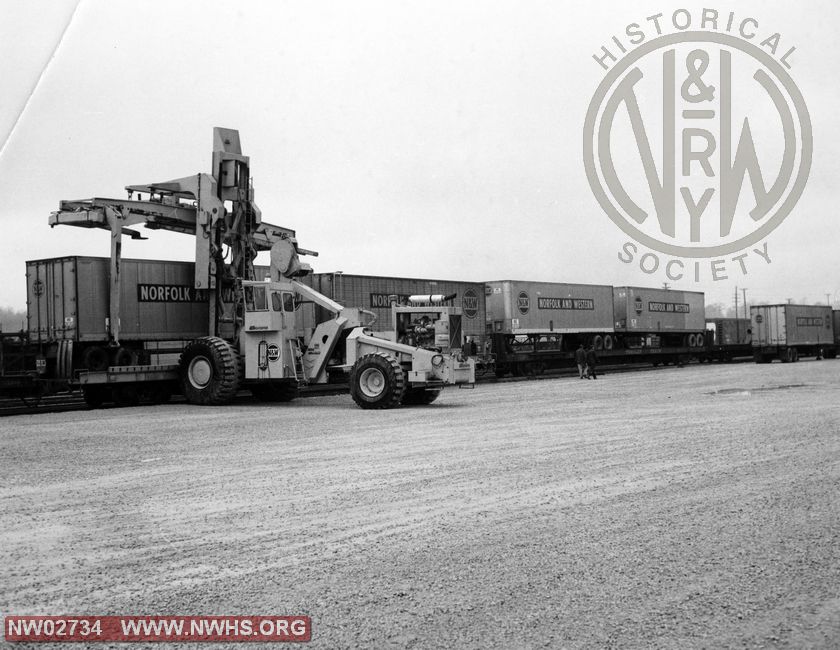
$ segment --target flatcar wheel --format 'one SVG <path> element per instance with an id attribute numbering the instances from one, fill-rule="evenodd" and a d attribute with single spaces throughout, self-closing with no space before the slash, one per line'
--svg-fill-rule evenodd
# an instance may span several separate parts
<path id="1" fill-rule="evenodd" d="M 129 384 L 127 384 L 116 386 L 113 390 L 113 399 L 117 406 L 122 407 L 129 407 L 139 405 L 139 394 L 136 386 Z"/>
<path id="2" fill-rule="evenodd" d="M 100 386 L 94 386 L 85 386 L 82 391 L 84 402 L 91 408 L 100 408 L 106 400 L 106 389 Z"/>

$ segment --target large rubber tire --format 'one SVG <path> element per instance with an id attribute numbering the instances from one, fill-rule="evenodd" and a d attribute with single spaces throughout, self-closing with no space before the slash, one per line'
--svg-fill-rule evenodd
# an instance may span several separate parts
<path id="1" fill-rule="evenodd" d="M 295 399 L 299 393 L 297 381 L 293 380 L 287 381 L 279 381 L 270 383 L 254 384 L 249 387 L 252 394 L 259 402 L 289 402 Z"/>
<path id="2" fill-rule="evenodd" d="M 405 393 L 402 399 L 402 405 L 427 405 L 433 403 L 438 397 L 442 391 L 442 389 L 428 390 L 421 388 L 408 388 Z"/>
<path id="3" fill-rule="evenodd" d="M 397 407 L 401 402 L 406 389 L 404 372 L 397 360 L 385 353 L 380 352 L 362 356 L 353 366 L 350 376 L 350 388 L 351 396 L 358 406 L 364 409 L 385 409 Z"/>
<path id="4" fill-rule="evenodd" d="M 605 351 L 606 350 L 612 350 L 614 346 L 614 341 L 612 336 L 610 335 L 606 335 L 605 334 L 603 342 Z"/>
<path id="5" fill-rule="evenodd" d="M 219 405 L 229 403 L 236 396 L 241 380 L 241 366 L 238 353 L 229 342 L 216 337 L 204 337 L 190 342 L 182 353 L 179 363 L 179 370 L 182 392 L 189 403 L 204 405 Z"/>

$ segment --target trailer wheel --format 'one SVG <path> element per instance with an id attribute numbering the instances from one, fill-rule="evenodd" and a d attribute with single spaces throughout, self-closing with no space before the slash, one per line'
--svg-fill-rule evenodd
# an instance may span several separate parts
<path id="1" fill-rule="evenodd" d="M 793 347 L 790 347 L 785 349 L 781 355 L 783 363 L 790 363 L 798 361 L 798 353 L 797 349 Z"/>
<path id="2" fill-rule="evenodd" d="M 426 390 L 422 388 L 408 388 L 405 393 L 402 399 L 402 405 L 427 405 L 433 403 L 438 397 L 442 391 L 442 389 L 432 390 Z"/>
<path id="3" fill-rule="evenodd" d="M 137 351 L 133 349 L 125 347 L 120 347 L 112 351 L 112 366 L 134 366 L 139 364 L 139 355 Z"/>
<path id="4" fill-rule="evenodd" d="M 104 348 L 100 346 L 90 346 L 84 350 L 82 357 L 82 368 L 93 371 L 98 371 L 107 370 L 109 363 L 109 358 L 108 351 Z"/>
<path id="5" fill-rule="evenodd" d="M 604 336 L 603 345 L 605 350 L 612 350 L 614 345 L 613 337 L 610 335 L 606 335 Z"/>
<path id="6" fill-rule="evenodd" d="M 241 376 L 241 367 L 238 354 L 231 344 L 224 340 L 216 337 L 204 337 L 190 342 L 182 353 L 179 363 L 179 372 L 183 393 L 189 403 L 205 405 L 220 405 L 230 402 L 235 396 L 239 387 Z"/>
<path id="7" fill-rule="evenodd" d="M 699 347 L 704 347 L 705 342 L 705 338 L 703 333 L 698 333 L 696 336 L 696 346 Z"/>
<path id="8" fill-rule="evenodd" d="M 602 350 L 604 346 L 604 340 L 602 336 L 600 335 L 596 335 L 593 340 L 593 345 L 595 350 Z"/>
<path id="9" fill-rule="evenodd" d="M 384 409 L 399 406 L 405 392 L 405 379 L 403 370 L 398 361 L 386 353 L 374 353 L 362 356 L 354 365 L 350 377 L 350 386 L 351 396 L 358 406 L 364 409 Z"/>
<path id="10" fill-rule="evenodd" d="M 297 397 L 299 392 L 297 382 L 293 380 L 287 381 L 258 384 L 254 384 L 249 387 L 252 394 L 259 402 L 288 402 L 293 400 Z"/>
<path id="11" fill-rule="evenodd" d="M 687 341 L 688 347 L 692 348 L 697 346 L 697 344 L 696 335 L 692 333 L 688 335 Z"/>

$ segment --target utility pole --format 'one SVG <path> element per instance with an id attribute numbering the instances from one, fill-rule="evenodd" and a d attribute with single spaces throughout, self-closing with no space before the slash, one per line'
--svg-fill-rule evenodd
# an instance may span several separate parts
<path id="1" fill-rule="evenodd" d="M 670 287 L 669 283 L 665 282 L 663 282 L 663 289 L 667 290 L 671 288 Z"/>
<path id="2" fill-rule="evenodd" d="M 830 308 L 831 304 L 831 293 L 828 292 L 826 294 L 827 304 Z"/>
<path id="3" fill-rule="evenodd" d="M 749 318 L 748 314 L 748 310 L 746 298 L 746 292 L 747 288 L 742 288 L 743 301 L 744 311 L 744 317 L 745 319 Z"/>
<path id="4" fill-rule="evenodd" d="M 738 297 L 738 288 L 736 285 L 735 290 L 735 316 L 737 320 L 739 314 Z"/>

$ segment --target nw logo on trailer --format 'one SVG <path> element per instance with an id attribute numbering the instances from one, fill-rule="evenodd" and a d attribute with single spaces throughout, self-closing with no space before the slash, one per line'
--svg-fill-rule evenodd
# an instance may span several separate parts
<path id="1" fill-rule="evenodd" d="M 528 313 L 530 308 L 530 299 L 528 293 L 524 291 L 521 291 L 518 296 L 517 301 L 517 306 L 520 313 L 524 315 Z"/>
<path id="2" fill-rule="evenodd" d="M 473 289 L 466 290 L 462 299 L 463 311 L 464 315 L 471 320 L 477 316 L 479 308 L 478 295 Z"/>
<path id="3" fill-rule="evenodd" d="M 584 163 L 590 187 L 606 215 L 631 238 L 618 254 L 620 261 L 632 264 L 637 255 L 641 270 L 650 275 L 663 270 L 668 279 L 724 280 L 734 273 L 746 274 L 755 263 L 771 263 L 765 238 L 788 217 L 803 192 L 811 165 L 812 141 L 810 118 L 803 97 L 788 72 L 794 48 L 782 49 L 780 33 L 761 33 L 757 19 L 706 9 L 693 14 L 684 8 L 667 15 L 659 14 L 626 26 L 622 37 L 614 36 L 592 57 L 606 73 L 591 102 L 585 119 L 583 147 Z"/>

